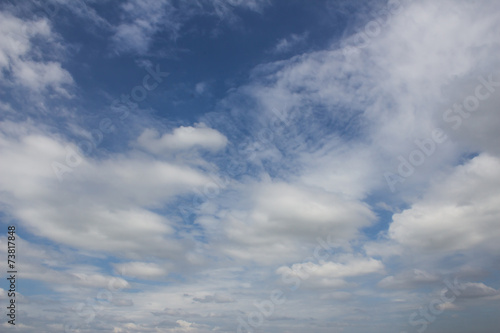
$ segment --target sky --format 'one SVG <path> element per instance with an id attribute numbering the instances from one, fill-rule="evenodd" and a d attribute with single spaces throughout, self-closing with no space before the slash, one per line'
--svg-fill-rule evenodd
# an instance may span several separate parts
<path id="1" fill-rule="evenodd" d="M 500 326 L 500 59 L 500 2 L 491 0 L 150 0 L 51 0 L 9 1 L 0 1 L 0 239 L 2 332 L 107 332 L 140 333 L 272 332 L 497 333 Z M 15 229 L 15 297 L 8 272 L 9 226 Z M 15 301 L 15 322 L 9 317 L 11 300 Z"/>

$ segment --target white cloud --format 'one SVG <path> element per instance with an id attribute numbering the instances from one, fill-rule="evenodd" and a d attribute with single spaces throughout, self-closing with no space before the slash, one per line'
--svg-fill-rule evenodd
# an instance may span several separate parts
<path id="1" fill-rule="evenodd" d="M 0 188 L 0 198 L 5 212 L 34 234 L 90 255 L 112 254 L 132 261 L 114 264 L 116 273 L 140 279 L 165 280 L 173 272 L 184 275 L 169 286 L 131 282 L 104 274 L 95 267 L 61 265 L 59 256 L 43 252 L 44 247 L 24 246 L 26 259 L 21 267 L 24 277 L 56 286 L 54 290 L 73 300 L 90 296 L 81 290 L 103 288 L 115 281 L 123 288 L 134 287 L 134 292 L 113 295 L 113 307 L 96 317 L 91 329 L 121 332 L 173 332 L 217 330 L 234 331 L 239 313 L 252 313 L 252 302 L 268 300 L 267 288 L 276 283 L 274 272 L 302 279 L 306 285 L 325 292 L 324 297 L 311 291 L 293 294 L 268 323 L 277 328 L 289 309 L 297 313 L 295 331 L 304 331 L 301 321 L 328 332 L 331 323 L 360 332 L 360 317 L 373 324 L 372 331 L 385 331 L 394 322 L 376 323 L 398 316 L 402 308 L 412 311 L 421 293 L 407 290 L 437 284 L 441 274 L 459 272 L 470 257 L 478 267 L 489 268 L 498 261 L 499 169 L 497 94 L 481 104 L 481 110 L 464 120 L 459 131 L 448 130 L 451 143 L 444 145 L 404 184 L 409 190 L 396 194 L 407 208 L 400 212 L 385 194 L 382 172 L 392 167 L 394 158 L 415 148 L 413 139 L 426 137 L 431 130 L 443 124 L 443 110 L 474 92 L 478 75 L 488 76 L 498 63 L 498 3 L 482 1 L 480 7 L 466 1 L 424 1 L 410 3 L 368 44 L 347 60 L 338 48 L 315 52 L 256 67 L 249 84 L 236 92 L 253 98 L 257 110 L 242 110 L 274 135 L 266 147 L 256 128 L 252 140 L 264 147 L 249 164 L 248 172 L 230 181 L 198 209 L 193 224 L 179 225 L 169 204 L 212 181 L 198 166 L 211 164 L 200 159 L 198 150 L 222 150 L 229 141 L 220 131 L 201 125 L 178 128 L 163 134 L 151 128 L 144 130 L 129 150 L 95 159 L 82 157 L 81 163 L 67 156 L 75 147 L 64 139 L 30 123 L 0 122 Z M 158 32 L 170 29 L 174 37 L 185 18 L 174 18 L 166 28 L 163 19 L 175 12 L 159 3 L 148 9 L 144 3 L 132 1 L 121 6 L 124 14 L 113 38 L 120 52 L 146 53 Z M 17 83 L 35 92 L 71 84 L 60 62 L 36 62 L 27 56 L 33 46 L 30 38 L 5 44 L 9 37 L 0 37 L 0 67 L 11 72 Z M 317 237 L 327 235 L 341 251 L 357 253 L 352 248 L 364 248 L 366 255 L 337 255 L 318 263 L 297 261 L 313 254 Z M 395 213 L 385 240 L 385 221 L 379 217 L 381 238 L 367 244 L 360 231 L 378 220 L 365 200 L 372 200 Z M 499 300 L 498 290 L 482 283 L 468 282 L 463 292 L 464 303 Z M 264 1 L 214 1 L 210 14 L 230 19 L 236 6 L 258 11 Z M 75 164 L 59 183 L 50 164 L 54 162 Z M 457 156 L 472 151 L 480 155 L 457 166 Z M 51 35 L 49 24 L 39 23 L 39 39 Z M 349 288 L 359 281 L 368 282 L 361 289 L 351 292 L 330 290 Z M 19 26 L 23 22 L 4 14 L 3 25 Z M 239 106 L 229 98 L 221 103 L 237 115 Z M 215 264 L 201 273 L 187 266 L 201 266 Z M 46 318 L 31 305 L 30 317 Z M 456 304 L 442 303 L 441 309 L 460 309 Z M 314 120 L 317 109 L 328 116 Z M 390 300 L 377 309 L 369 305 Z M 273 108 L 283 110 L 277 121 Z M 196 154 L 196 163 L 183 158 Z M 385 290 L 370 287 L 378 281 Z"/>
<path id="2" fill-rule="evenodd" d="M 130 277 L 148 279 L 152 279 L 159 278 L 164 276 L 168 273 L 166 269 L 154 263 L 140 262 L 129 262 L 125 263 L 117 263 L 113 265 L 116 271 L 121 275 Z"/>
<path id="3" fill-rule="evenodd" d="M 292 34 L 288 37 L 283 38 L 279 40 L 273 49 L 272 52 L 277 54 L 286 53 L 291 51 L 295 48 L 301 45 L 306 41 L 308 37 L 308 34 L 309 33 L 305 32 L 301 34 Z"/>
<path id="4" fill-rule="evenodd" d="M 427 284 L 432 284 L 440 281 L 440 277 L 434 274 L 429 273 L 418 269 L 413 269 L 413 270 L 400 273 L 396 276 L 388 276 L 381 280 L 377 285 L 383 288 L 396 289 L 412 289 L 420 285 Z"/>
<path id="5" fill-rule="evenodd" d="M 216 293 L 213 295 L 206 295 L 202 297 L 201 296 L 193 298 L 193 301 L 203 303 L 232 303 L 236 301 L 234 299 L 231 295 L 227 294 Z"/>
<path id="6" fill-rule="evenodd" d="M 34 91 L 42 91 L 47 87 L 52 87 L 61 94 L 65 94 L 65 90 L 61 86 L 65 84 L 70 84 L 74 82 L 71 76 L 66 70 L 61 67 L 61 64 L 53 62 L 40 63 L 29 61 L 25 61 L 23 62 L 17 62 L 13 64 L 13 72 L 17 82 L 23 86 L 27 87 Z"/>
<path id="7" fill-rule="evenodd" d="M 471 282 L 467 283 L 463 283 L 461 287 L 464 289 L 461 292 L 460 297 L 467 298 L 478 298 L 485 297 L 496 296 L 500 294 L 500 291 L 499 291 L 486 285 L 482 283 L 474 283 Z"/>
<path id="8" fill-rule="evenodd" d="M 339 257 L 340 262 L 329 261 L 317 264 L 309 262 L 305 263 L 293 264 L 291 267 L 283 266 L 277 269 L 276 273 L 284 277 L 286 276 L 297 277 L 305 281 L 306 284 L 318 287 L 331 287 L 335 288 L 344 287 L 348 284 L 343 280 L 346 278 L 360 276 L 368 274 L 384 272 L 384 266 L 381 261 L 370 258 L 366 258 L 349 256 Z"/>
<path id="9" fill-rule="evenodd" d="M 460 308 L 460 307 L 453 303 L 448 302 L 446 303 L 442 303 L 437 306 L 438 309 L 444 311 L 455 310 L 459 310 Z"/>
<path id="10" fill-rule="evenodd" d="M 450 123 L 443 123 L 443 113 L 455 103 L 474 93 L 475 85 L 467 87 L 463 81 L 476 80 L 481 74 L 485 77 L 498 68 L 498 60 L 493 55 L 499 52 L 498 4 L 488 3 L 486 7 L 476 10 L 464 1 L 457 7 L 455 2 L 441 2 L 419 1 L 403 7 L 400 14 L 394 15 L 388 25 L 381 27 L 379 35 L 369 39 L 367 46 L 359 47 L 359 54 L 346 59 L 336 43 L 328 50 L 307 53 L 282 61 L 260 65 L 253 71 L 250 83 L 236 92 L 252 99 L 264 128 L 268 128 L 274 135 L 271 145 L 279 151 L 286 151 L 288 156 L 295 154 L 303 158 L 288 162 L 306 164 L 302 174 L 303 181 L 334 191 L 341 191 L 360 199 L 374 191 L 387 191 L 388 187 L 383 177 L 384 172 L 397 170 L 399 154 L 406 158 L 416 147 L 414 140 L 430 138 L 433 130 L 442 126 L 448 134 Z M 461 140 L 439 145 L 436 150 L 398 189 L 401 193 L 400 200 L 421 190 L 444 166 L 454 163 L 460 154 L 480 149 L 497 150 L 491 139 L 496 137 L 498 99 L 496 95 L 481 104 L 481 110 L 464 121 L 463 134 L 457 135 Z M 238 103 L 228 98 L 227 103 L 234 109 L 238 109 Z M 262 159 L 270 152 L 270 148 L 256 155 Z M 319 140 L 317 145 L 308 144 L 311 138 Z M 329 131 L 325 131 L 324 122 L 330 122 Z M 327 117 L 314 116 L 323 112 Z M 452 12 L 447 11 L 450 6 L 456 9 Z M 253 140 L 262 145 L 258 137 Z M 432 58 L 428 54 L 440 54 Z M 281 121 L 284 125 L 273 125 Z"/>
<path id="11" fill-rule="evenodd" d="M 157 1 L 143 1 L 131 0 L 122 4 L 121 8 L 124 22 L 116 27 L 116 31 L 113 37 L 113 41 L 115 48 L 118 52 L 130 52 L 142 54 L 147 52 L 154 34 L 164 29 L 168 31 L 174 39 L 180 28 L 180 25 L 174 15 L 175 10 L 169 1 L 165 0 Z"/>
<path id="12" fill-rule="evenodd" d="M 62 66 L 59 62 L 40 60 L 39 54 L 44 52 L 37 46 L 37 39 L 40 39 L 49 44 L 52 50 L 60 48 L 57 42 L 58 36 L 52 31 L 49 23 L 46 19 L 32 20 L 22 20 L 6 12 L 0 12 L 0 58 L 0 67 L 1 71 L 0 75 L 4 80 L 3 84 L 8 86 L 17 85 L 27 88 L 32 92 L 41 93 L 50 87 L 62 96 L 70 96 L 66 89 L 73 84 L 72 76 Z"/>
<path id="13" fill-rule="evenodd" d="M 150 210 L 164 206 L 177 195 L 186 194 L 209 182 L 210 178 L 188 165 L 158 161 L 147 157 L 138 157 L 133 154 L 118 155 L 99 161 L 79 156 L 77 148 L 61 139 L 48 135 L 26 123 L 15 127 L 9 127 L 9 123 L 1 123 L 2 133 L 0 137 L 0 151 L 9 162 L 0 164 L 0 182 L 3 190 L 1 197 L 10 214 L 36 234 L 60 243 L 93 251 L 108 251 L 136 256 L 144 251 L 174 257 L 180 254 L 182 246 L 180 241 L 170 238 L 174 231 L 174 223 L 166 217 Z M 62 176 L 63 182 L 59 181 L 52 167 L 57 162 L 69 171 Z"/>
<path id="14" fill-rule="evenodd" d="M 224 233 L 224 243 L 219 245 L 221 251 L 235 258 L 265 263 L 280 262 L 299 259 L 304 254 L 300 246 L 315 244 L 316 238 L 321 235 L 329 235 L 331 246 L 348 247 L 349 241 L 357 236 L 360 228 L 370 225 L 375 217 L 368 206 L 357 201 L 344 198 L 339 195 L 327 192 L 319 188 L 281 182 L 265 182 L 258 184 L 246 185 L 247 188 L 236 187 L 240 192 L 238 200 L 232 195 L 231 202 L 235 201 L 233 206 L 228 210 L 220 210 L 220 226 Z M 214 229 L 211 223 L 217 223 L 210 219 L 201 218 L 196 221 L 209 232 Z M 219 239 L 218 228 L 214 228 L 216 233 L 210 236 Z"/>
<path id="15" fill-rule="evenodd" d="M 373 273 L 378 273 L 382 272 L 384 267 L 382 263 L 378 260 L 372 258 L 366 259 L 358 259 L 356 258 L 345 264 L 341 264 L 333 262 L 329 262 L 322 264 L 316 266 L 317 270 L 313 274 L 318 276 L 327 277 L 347 277 L 356 276 Z"/>
<path id="16" fill-rule="evenodd" d="M 228 141 L 226 137 L 216 130 L 207 127 L 203 124 L 198 124 L 194 127 L 190 126 L 175 128 L 172 133 L 160 135 L 156 130 L 150 129 L 145 130 L 139 137 L 137 140 L 137 144 L 141 147 L 152 153 L 157 154 L 167 153 L 172 151 L 185 150 L 192 148 L 201 148 L 215 151 L 224 148 Z"/>
<path id="17" fill-rule="evenodd" d="M 496 252 L 499 250 L 497 240 L 500 235 L 497 222 L 500 218 L 500 198 L 498 191 L 500 184 L 500 159 L 486 154 L 481 154 L 462 166 L 458 166 L 446 179 L 434 185 L 422 199 L 417 201 L 408 209 L 399 214 L 395 214 L 389 230 L 389 237 L 406 246 L 417 249 L 439 253 L 477 249 Z"/>
<path id="18" fill-rule="evenodd" d="M 368 194 L 370 190 L 380 185 L 381 178 L 377 177 L 378 169 L 382 163 L 377 156 L 376 148 L 371 147 L 358 143 L 347 143 L 340 140 L 333 140 L 320 149 L 311 153 L 305 152 L 301 154 L 301 162 L 304 166 L 304 171 L 300 179 L 306 184 L 316 186 L 324 189 L 329 192 L 340 193 L 350 198 L 363 199 Z M 365 161 L 371 161 L 370 165 Z"/>
<path id="19" fill-rule="evenodd" d="M 69 290 L 74 292 L 74 298 L 80 295 L 83 288 L 95 290 L 108 288 L 121 289 L 131 288 L 129 283 L 123 278 L 100 273 L 98 269 L 92 266 L 76 265 L 71 260 L 72 255 L 68 253 L 57 252 L 45 246 L 35 246 L 17 235 L 15 242 L 18 248 L 23 250 L 23 261 L 18 261 L 16 265 L 22 273 L 24 279 L 44 282 L 51 290 L 64 292 Z M 1 248 L 7 249 L 7 238 L 4 237 L 0 239 Z M 7 251 L 0 251 L 6 255 Z"/>
<path id="20" fill-rule="evenodd" d="M 194 324 L 183 320 L 177 320 L 176 322 L 182 329 L 182 331 L 190 331 L 194 329 L 193 325 Z"/>

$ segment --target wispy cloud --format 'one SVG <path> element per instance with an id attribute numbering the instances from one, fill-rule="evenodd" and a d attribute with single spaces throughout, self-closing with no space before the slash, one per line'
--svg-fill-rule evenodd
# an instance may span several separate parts
<path id="1" fill-rule="evenodd" d="M 293 49 L 302 45 L 305 43 L 308 37 L 308 34 L 309 33 L 305 32 L 301 34 L 292 34 L 288 37 L 283 38 L 279 40 L 272 50 L 272 52 L 278 54 L 291 52 Z"/>
<path id="2" fill-rule="evenodd" d="M 6 12 L 0 12 L 0 18 L 1 22 L 0 27 L 0 32 L 3 36 L 0 42 L 0 67 L 2 70 L 2 85 L 6 88 L 11 88 L 14 86 L 20 86 L 27 89 L 28 93 L 34 93 L 38 94 L 47 93 L 54 93 L 61 96 L 70 97 L 68 89 L 73 83 L 73 79 L 70 73 L 62 67 L 61 62 L 56 60 L 39 60 L 39 54 L 50 48 L 61 48 L 58 44 L 59 35 L 53 32 L 49 21 L 44 18 L 33 20 L 24 21 Z"/>

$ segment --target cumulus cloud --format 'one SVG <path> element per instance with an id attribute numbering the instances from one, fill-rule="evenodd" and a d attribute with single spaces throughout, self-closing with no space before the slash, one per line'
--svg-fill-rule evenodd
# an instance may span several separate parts
<path id="1" fill-rule="evenodd" d="M 338 258 L 340 262 L 329 261 L 317 264 L 309 262 L 305 263 L 293 264 L 291 267 L 283 266 L 277 269 L 276 273 L 284 277 L 297 277 L 305 281 L 306 284 L 318 287 L 343 287 L 347 285 L 345 278 L 358 276 L 375 273 L 384 273 L 384 266 L 381 261 L 370 258 L 364 258 L 348 256 Z"/>
<path id="2" fill-rule="evenodd" d="M 214 151 L 224 148 L 228 142 L 227 138 L 222 134 L 216 130 L 207 127 L 203 124 L 199 124 L 195 127 L 190 126 L 175 128 L 172 133 L 168 133 L 161 135 L 155 130 L 151 129 L 147 129 L 141 134 L 137 140 L 137 144 L 148 151 L 157 154 L 161 154 L 167 152 L 182 150 L 193 148 L 200 148 Z"/>
<path id="3" fill-rule="evenodd" d="M 458 168 L 441 182 L 435 184 L 423 198 L 417 201 L 408 209 L 399 214 L 395 214 L 389 230 L 389 237 L 406 246 L 436 253 L 448 253 L 454 251 L 480 249 L 497 252 L 499 234 L 496 225 L 500 216 L 497 208 L 500 203 L 497 189 L 499 185 L 500 175 L 500 159 L 487 154 L 481 154 Z"/>
<path id="4" fill-rule="evenodd" d="M 186 165 L 157 161 L 146 158 L 135 159 L 130 155 L 119 155 L 99 161 L 79 155 L 78 148 L 60 138 L 45 134 L 28 124 L 16 127 L 21 133 L 13 132 L 13 128 L 9 128 L 7 123 L 2 123 L 1 146 L 2 155 L 12 161 L 1 165 L 2 201 L 8 205 L 9 213 L 40 236 L 83 249 L 133 253 L 147 248 L 142 245 L 148 242 L 150 251 L 172 255 L 180 250 L 180 242 L 174 239 L 166 242 L 165 238 L 174 233 L 174 224 L 168 218 L 149 209 L 167 204 L 176 195 L 190 192 L 195 188 L 205 184 L 211 180 L 202 173 Z"/>
<path id="5" fill-rule="evenodd" d="M 221 244 L 220 250 L 234 258 L 267 263 L 286 260 L 300 260 L 300 246 L 307 244 L 313 244 L 317 236 L 331 234 L 331 246 L 348 247 L 349 241 L 357 236 L 360 228 L 370 225 L 374 218 L 374 214 L 367 205 L 318 188 L 295 184 L 289 184 L 282 182 L 264 182 L 250 187 L 241 192 L 239 202 L 229 210 L 221 210 L 220 225 L 224 233 L 224 245 Z M 212 229 L 213 220 L 201 218 L 197 221 L 209 231 Z"/>

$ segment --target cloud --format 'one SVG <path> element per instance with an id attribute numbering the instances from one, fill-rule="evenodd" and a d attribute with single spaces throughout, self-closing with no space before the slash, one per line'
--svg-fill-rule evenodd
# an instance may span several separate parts
<path id="1" fill-rule="evenodd" d="M 134 304 L 132 300 L 130 299 L 113 299 L 112 301 L 113 305 L 121 307 L 126 307 L 133 306 Z"/>
<path id="2" fill-rule="evenodd" d="M 73 83 L 71 76 L 67 71 L 63 69 L 59 63 L 52 62 L 40 63 L 29 61 L 25 61 L 14 64 L 14 76 L 18 83 L 34 91 L 38 91 L 39 92 L 48 87 L 51 87 L 64 94 L 65 90 L 60 86 Z"/>
<path id="3" fill-rule="evenodd" d="M 498 60 L 491 55 L 496 53 L 499 44 L 494 31 L 498 30 L 497 4 L 491 4 L 490 10 L 480 9 L 473 11 L 464 3 L 446 17 L 442 15 L 452 3 L 433 3 L 426 1 L 404 5 L 398 14 L 393 16 L 389 24 L 381 28 L 379 33 L 358 49 L 359 55 L 346 57 L 335 41 L 330 49 L 307 53 L 284 60 L 260 65 L 253 70 L 249 84 L 239 88 L 226 102 L 232 110 L 239 110 L 239 100 L 246 98 L 252 101 L 262 127 L 254 129 L 256 133 L 273 133 L 271 142 L 256 156 L 270 162 L 283 161 L 283 156 L 289 157 L 288 164 L 309 163 L 311 167 L 302 169 L 304 181 L 332 190 L 341 190 L 360 198 L 376 191 L 384 191 L 388 189 L 383 177 L 384 171 L 395 171 L 399 165 L 398 156 L 407 157 L 416 147 L 415 140 L 429 139 L 433 130 L 441 127 L 449 134 L 450 124 L 443 121 L 443 113 L 455 103 L 463 101 L 476 87 L 465 87 L 464 81 L 491 74 L 498 66 Z M 454 164 L 461 154 L 470 151 L 472 141 L 476 149 L 496 149 L 488 138 L 496 136 L 494 128 L 498 118 L 494 112 L 498 98 L 493 96 L 481 105 L 481 111 L 464 120 L 462 129 L 471 128 L 460 135 L 460 144 L 448 142 L 439 146 L 432 156 L 398 187 L 404 201 L 406 190 L 411 197 L 428 184 L 430 175 L 436 174 L 446 165 Z M 286 153 L 275 159 L 266 158 L 273 149 Z M 466 35 L 465 39 L 456 40 L 457 32 Z M 252 141 L 263 146 L 256 134 Z M 434 26 L 442 26 L 437 36 Z M 289 156 L 303 157 L 303 161 Z M 441 54 L 430 58 L 428 54 Z M 480 124 L 486 125 L 485 133 Z"/>
<path id="4" fill-rule="evenodd" d="M 15 242 L 18 248 L 23 249 L 23 261 L 17 263 L 18 270 L 23 272 L 23 279 L 45 283 L 47 290 L 62 292 L 71 291 L 75 299 L 90 290 L 105 289 L 117 290 L 130 288 L 130 284 L 126 280 L 121 277 L 104 274 L 96 267 L 83 265 L 76 265 L 71 260 L 77 258 L 81 259 L 82 256 L 74 255 L 68 250 L 67 252 L 54 250 L 47 246 L 36 246 L 17 235 Z M 0 244 L 7 250 L 7 238 L 0 238 Z M 7 251 L 1 251 L 6 255 Z"/>
<path id="5" fill-rule="evenodd" d="M 188 322 L 183 320 L 177 320 L 176 323 L 181 327 L 182 331 L 190 331 L 194 330 L 193 323 Z"/>
<path id="6" fill-rule="evenodd" d="M 155 1 L 141 1 L 131 0 L 122 4 L 121 8 L 122 12 L 122 23 L 116 27 L 116 31 L 113 37 L 113 41 L 115 48 L 118 52 L 130 52 L 142 54 L 147 52 L 154 34 L 164 29 L 168 31 L 174 39 L 181 25 L 179 24 L 174 16 L 175 9 L 167 0 Z"/>
<path id="7" fill-rule="evenodd" d="M 287 37 L 280 39 L 274 47 L 272 51 L 272 53 L 278 54 L 287 53 L 291 51 L 295 48 L 304 44 L 308 37 L 308 32 L 305 32 L 301 34 L 292 34 L 288 37 Z"/>
<path id="8" fill-rule="evenodd" d="M 253 0 L 249 1 L 231 0 L 198 0 L 194 2 L 185 2 L 177 3 L 171 0 L 149 1 L 129 0 L 121 5 L 121 22 L 113 29 L 115 30 L 112 39 L 114 50 L 118 53 L 128 52 L 138 54 L 147 54 L 150 48 L 155 35 L 162 33 L 170 40 L 174 41 L 182 36 L 182 29 L 185 24 L 194 17 L 203 16 L 216 16 L 222 21 L 234 22 L 238 16 L 233 12 L 238 8 L 259 12 L 269 2 L 266 0 Z"/>
<path id="9" fill-rule="evenodd" d="M 312 276 L 325 277 L 337 277 L 341 278 L 362 275 L 377 272 L 381 272 L 383 269 L 383 264 L 379 261 L 371 258 L 369 259 L 357 259 L 357 258 L 347 263 L 326 262 L 322 264 L 314 264 L 309 268 L 312 272 Z M 304 264 L 294 264 L 289 271 L 302 270 Z"/>
<path id="10" fill-rule="evenodd" d="M 464 165 L 459 166 L 447 177 L 442 181 L 434 185 L 423 198 L 413 203 L 411 207 L 399 214 L 393 215 L 393 222 L 389 229 L 389 237 L 394 240 L 409 247 L 435 253 L 446 253 L 457 251 L 480 249 L 497 252 L 499 243 L 495 241 L 500 235 L 495 227 L 500 215 L 498 208 L 500 201 L 497 191 L 500 178 L 500 159 L 487 154 L 482 154 L 469 161 Z"/>
<path id="11" fill-rule="evenodd" d="M 411 270 L 413 271 L 406 271 L 401 273 L 396 276 L 388 276 L 381 280 L 378 284 L 379 287 L 391 289 L 413 289 L 419 286 L 427 284 L 433 284 L 440 281 L 440 277 L 434 274 L 423 271 L 416 269 Z"/>
<path id="12" fill-rule="evenodd" d="M 447 302 L 449 303 L 444 303 L 438 304 L 437 308 L 442 311 L 457 310 L 461 309 L 460 308 L 460 307 L 453 303 L 451 303 Z"/>
<path id="13" fill-rule="evenodd" d="M 0 12 L 0 33 L 2 37 L 0 40 L 0 67 L 1 71 L 0 76 L 3 80 L 2 85 L 10 87 L 14 85 L 23 87 L 34 93 L 40 94 L 50 89 L 61 96 L 69 97 L 68 87 L 73 86 L 73 79 L 70 73 L 62 67 L 61 63 L 56 61 L 45 60 L 38 55 L 47 49 L 53 52 L 45 52 L 49 55 L 60 48 L 58 41 L 58 35 L 52 31 L 50 24 L 47 19 L 42 18 L 37 20 L 23 20 L 14 16 L 7 12 Z M 42 42 L 47 43 L 46 47 Z"/>
<path id="14" fill-rule="evenodd" d="M 168 218 L 151 210 L 169 203 L 178 195 L 190 193 L 194 189 L 211 181 L 209 177 L 187 165 L 155 160 L 148 157 L 136 157 L 133 153 L 112 155 L 102 160 L 95 160 L 79 155 L 78 148 L 58 137 L 43 133 L 27 123 L 9 128 L 9 123 L 1 123 L 0 151 L 11 163 L 1 165 L 2 201 L 7 205 L 9 213 L 36 234 L 62 244 L 93 251 L 107 251 L 135 256 L 144 251 L 176 257 L 182 249 L 181 241 L 173 239 L 175 224 Z M 148 243 L 147 248 L 142 245 Z"/>
<path id="15" fill-rule="evenodd" d="M 463 289 L 461 293 L 460 297 L 467 298 L 478 298 L 485 297 L 496 296 L 500 294 L 500 291 L 485 285 L 486 284 L 480 283 L 474 283 L 468 282 L 470 283 L 463 283 L 462 285 Z"/>
<path id="16" fill-rule="evenodd" d="M 240 0 L 202 0 L 197 2 L 198 6 L 203 9 L 203 14 L 208 15 L 213 15 L 217 16 L 219 20 L 228 22 L 233 23 L 238 20 L 238 16 L 235 12 L 236 10 L 241 9 L 247 10 L 260 13 L 267 7 L 272 3 L 268 0 L 250 0 L 246 1 Z"/>
<path id="17" fill-rule="evenodd" d="M 264 263 L 280 262 L 292 260 L 299 260 L 303 255 L 300 249 L 302 245 L 314 244 L 317 236 L 329 234 L 332 246 L 348 247 L 349 240 L 355 238 L 361 227 L 370 225 L 375 217 L 368 206 L 357 201 L 344 198 L 340 195 L 330 193 L 318 188 L 282 182 L 265 182 L 252 185 L 240 190 L 238 200 L 233 195 L 231 201 L 234 205 L 229 209 L 221 209 L 218 228 L 213 227 L 214 219 L 201 218 L 196 221 L 206 229 L 209 236 L 211 230 L 223 229 L 224 235 L 224 244 L 220 244 L 220 251 L 234 258 Z M 221 239 L 216 233 L 214 239 Z M 236 186 L 237 191 L 241 188 Z"/>
<path id="18" fill-rule="evenodd" d="M 304 280 L 306 284 L 317 287 L 338 288 L 345 287 L 348 285 L 344 279 L 350 277 L 362 276 L 368 274 L 384 272 L 384 266 L 381 261 L 370 258 L 355 257 L 348 255 L 349 256 L 339 257 L 339 262 L 330 261 L 317 264 L 309 262 L 305 263 L 293 264 L 291 267 L 283 266 L 277 269 L 276 273 L 287 279 L 291 277 L 296 277 Z"/>
<path id="19" fill-rule="evenodd" d="M 203 297 L 197 297 L 193 298 L 193 301 L 201 303 L 232 303 L 236 301 L 229 295 L 221 294 L 217 293 L 213 295 L 206 295 Z"/>
<path id="20" fill-rule="evenodd" d="M 137 140 L 137 144 L 148 151 L 156 154 L 160 154 L 171 151 L 186 150 L 192 148 L 200 148 L 214 151 L 224 148 L 228 142 L 228 140 L 224 135 L 217 131 L 207 127 L 203 124 L 197 124 L 196 127 L 188 126 L 186 127 L 182 126 L 173 130 L 172 134 L 163 134 L 161 137 L 157 131 L 150 129 L 145 130 L 139 137 Z"/>
<path id="21" fill-rule="evenodd" d="M 168 273 L 166 269 L 154 263 L 140 262 L 128 262 L 124 263 L 117 263 L 113 264 L 116 272 L 121 275 L 136 278 L 147 279 L 151 279 L 160 278 L 164 276 Z"/>
<path id="22" fill-rule="evenodd" d="M 46 3 L 52 3 L 53 8 L 50 5 L 45 8 L 50 14 L 48 15 L 54 16 L 58 15 L 63 9 L 67 9 L 73 13 L 76 17 L 84 21 L 87 23 L 85 27 L 91 31 L 96 32 L 96 28 L 100 29 L 109 30 L 111 29 L 111 24 L 99 14 L 100 13 L 91 6 L 96 2 L 84 0 L 51 0 Z"/>
<path id="23" fill-rule="evenodd" d="M 321 299 L 331 300 L 330 299 L 341 301 L 347 301 L 352 299 L 353 297 L 353 295 L 351 293 L 347 292 L 334 292 L 330 293 L 324 294 L 321 296 Z"/>
<path id="24" fill-rule="evenodd" d="M 202 95 L 207 89 L 207 83 L 205 82 L 200 82 L 195 85 L 195 90 L 197 94 Z"/>

